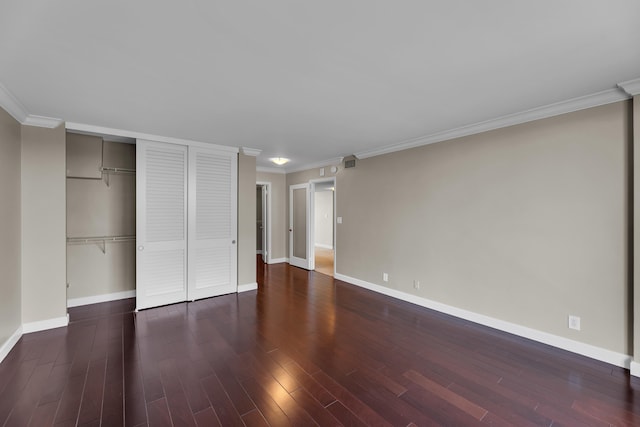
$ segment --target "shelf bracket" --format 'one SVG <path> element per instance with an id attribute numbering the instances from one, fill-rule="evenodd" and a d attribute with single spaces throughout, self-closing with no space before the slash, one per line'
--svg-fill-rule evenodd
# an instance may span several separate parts
<path id="1" fill-rule="evenodd" d="M 99 241 L 95 242 L 96 246 L 100 249 L 103 254 L 106 254 L 106 244 L 105 240 L 101 240 L 103 241 Z"/>

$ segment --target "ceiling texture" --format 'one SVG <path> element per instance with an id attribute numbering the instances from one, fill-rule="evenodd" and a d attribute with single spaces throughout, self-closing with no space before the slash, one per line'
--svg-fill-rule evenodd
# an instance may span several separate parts
<path id="1" fill-rule="evenodd" d="M 358 0 L 248 0 L 102 0 L 1 0 L 0 5 L 0 83 L 29 114 L 61 119 L 73 123 L 262 150 L 257 165 L 274 167 L 267 158 L 280 156 L 291 158 L 287 171 L 320 165 L 338 157 L 359 153 L 361 157 L 393 147 L 430 142 L 430 136 L 577 98 L 617 89 L 616 84 L 640 78 L 640 0 L 581 1 L 443 0 L 418 1 Z"/>

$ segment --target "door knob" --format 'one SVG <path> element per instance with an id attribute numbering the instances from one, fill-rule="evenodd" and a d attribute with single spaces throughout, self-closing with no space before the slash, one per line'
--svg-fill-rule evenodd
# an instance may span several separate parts
<path id="1" fill-rule="evenodd" d="M 232 244 L 235 244 L 236 242 L 236 240 L 232 240 Z"/>

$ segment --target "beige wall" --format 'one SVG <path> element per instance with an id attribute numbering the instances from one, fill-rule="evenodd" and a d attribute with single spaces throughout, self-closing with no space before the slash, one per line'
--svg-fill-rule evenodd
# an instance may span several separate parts
<path id="1" fill-rule="evenodd" d="M 240 153 L 238 159 L 238 285 L 248 285 L 256 283 L 256 167 L 256 158 Z"/>
<path id="2" fill-rule="evenodd" d="M 22 322 L 21 301 L 21 169 L 21 126 L 4 110 L 0 108 L 0 196 L 2 200 L 0 204 L 0 271 L 2 275 L 0 282 L 0 349 L 7 341 L 20 327 Z"/>
<path id="3" fill-rule="evenodd" d="M 629 109 L 631 103 L 621 102 L 498 130 L 358 161 L 355 168 L 342 170 L 337 174 L 337 216 L 343 216 L 343 224 L 337 225 L 337 267 L 338 273 L 502 320 L 625 354 L 632 352 L 628 338 L 631 319 L 628 307 L 629 285 L 627 254 Z M 582 331 L 576 331 L 566 328 L 569 313 L 582 318 Z M 413 279 L 422 282 L 419 290 L 413 289 Z M 382 282 L 383 271 L 389 274 L 389 283 Z"/>
<path id="4" fill-rule="evenodd" d="M 65 127 L 61 125 L 54 129 L 49 129 L 27 126 L 22 126 L 21 178 L 22 182 L 21 202 L 22 218 L 22 319 L 24 323 L 60 318 L 66 316 L 66 281 L 65 194 Z"/>
<path id="5" fill-rule="evenodd" d="M 123 236 L 135 235 L 136 201 L 136 176 L 132 174 L 113 174 L 109 176 L 109 187 L 104 179 L 77 179 L 68 177 L 101 177 L 100 167 L 135 169 L 135 145 L 104 141 L 104 166 L 102 161 L 103 144 L 101 138 L 81 135 L 67 134 L 67 179 L 66 183 L 67 199 L 67 237 Z M 68 299 L 94 296 L 135 290 L 135 267 L 136 261 L 135 242 L 123 242 L 121 243 L 106 243 L 104 254 L 96 244 L 68 244 L 67 249 L 67 265 Z"/>
<path id="6" fill-rule="evenodd" d="M 289 257 L 286 251 L 286 239 L 288 239 L 288 235 L 286 223 L 286 201 L 288 197 L 288 190 L 286 186 L 286 179 L 285 174 L 261 172 L 257 172 L 256 176 L 257 182 L 271 182 L 271 259 L 276 260 Z"/>

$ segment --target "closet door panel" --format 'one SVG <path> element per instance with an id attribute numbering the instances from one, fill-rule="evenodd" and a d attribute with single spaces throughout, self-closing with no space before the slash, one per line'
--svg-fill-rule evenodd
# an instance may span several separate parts
<path id="1" fill-rule="evenodd" d="M 189 183 L 189 281 L 188 299 L 192 300 L 230 293 L 237 291 L 237 248 L 237 154 L 224 151 L 195 147 L 189 147 L 189 162 L 190 166 Z"/>
<path id="2" fill-rule="evenodd" d="M 136 279 L 137 309 L 143 309 L 187 300 L 187 227 L 187 147 L 178 145 L 139 140 L 137 144 L 137 195 L 136 199 L 137 219 L 136 228 L 137 264 Z"/>

